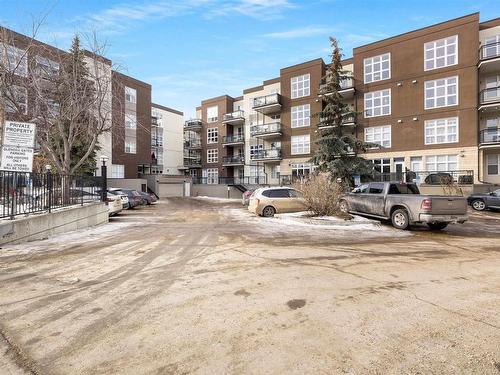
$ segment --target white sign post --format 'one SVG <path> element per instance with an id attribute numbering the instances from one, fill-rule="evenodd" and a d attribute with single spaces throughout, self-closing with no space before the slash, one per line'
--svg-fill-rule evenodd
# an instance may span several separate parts
<path id="1" fill-rule="evenodd" d="M 33 166 L 33 157 L 35 137 L 35 124 L 12 121 L 6 121 L 4 127 L 2 143 L 1 170 L 17 172 L 32 172 Z"/>

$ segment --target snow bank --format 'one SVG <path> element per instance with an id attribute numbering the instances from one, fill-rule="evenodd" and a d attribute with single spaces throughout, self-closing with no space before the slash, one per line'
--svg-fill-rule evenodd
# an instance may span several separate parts
<path id="1" fill-rule="evenodd" d="M 225 203 L 238 202 L 242 202 L 242 199 L 236 198 L 223 198 L 204 196 L 199 196 L 195 197 L 192 198 L 196 199 L 205 200 L 218 203 Z"/>

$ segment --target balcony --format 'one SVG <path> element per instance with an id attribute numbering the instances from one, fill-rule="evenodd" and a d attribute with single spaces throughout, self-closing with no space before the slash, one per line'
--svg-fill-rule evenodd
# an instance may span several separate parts
<path id="1" fill-rule="evenodd" d="M 497 147 L 500 145 L 500 128 L 496 127 L 492 127 L 481 130 L 479 133 L 479 140 L 480 148 Z"/>
<path id="2" fill-rule="evenodd" d="M 157 117 L 153 116 L 151 116 L 151 124 L 153 127 L 157 127 L 159 126 L 159 122 Z"/>
<path id="3" fill-rule="evenodd" d="M 227 156 L 223 158 L 222 166 L 240 166 L 244 165 L 244 156 L 242 155 L 235 155 L 231 156 Z"/>
<path id="4" fill-rule="evenodd" d="M 253 101 L 253 108 L 254 110 L 263 114 L 269 114 L 279 112 L 281 109 L 281 95 L 277 93 L 268 95 L 254 98 Z"/>
<path id="5" fill-rule="evenodd" d="M 500 109 L 499 105 L 500 103 L 500 86 L 489 88 L 481 90 L 479 99 L 480 105 L 479 110 L 489 109 L 490 110 L 496 110 Z"/>
<path id="6" fill-rule="evenodd" d="M 250 133 L 252 137 L 261 138 L 269 138 L 278 137 L 282 136 L 282 128 L 280 122 L 276 122 L 274 123 L 255 125 L 250 127 Z"/>
<path id="7" fill-rule="evenodd" d="M 163 143 L 162 140 L 156 139 L 157 138 L 152 138 L 151 141 L 151 147 L 157 148 L 159 147 L 163 147 Z"/>
<path id="8" fill-rule="evenodd" d="M 184 143 L 184 147 L 188 149 L 201 149 L 202 146 L 201 141 L 200 139 L 189 139 L 191 140 L 186 140 Z"/>
<path id="9" fill-rule="evenodd" d="M 480 47 L 480 57 L 479 68 L 481 73 L 488 73 L 498 71 L 500 71 L 500 42 L 489 43 L 484 45 Z"/>
<path id="10" fill-rule="evenodd" d="M 244 135 L 242 134 L 236 134 L 238 135 L 224 136 L 223 139 L 223 146 L 240 145 L 244 144 Z"/>
<path id="11" fill-rule="evenodd" d="M 282 160 L 282 156 L 281 149 L 279 148 L 274 148 L 276 149 L 260 150 L 254 151 L 251 155 L 251 160 L 254 161 L 266 161 L 264 162 L 278 161 Z"/>
<path id="12" fill-rule="evenodd" d="M 201 158 L 199 159 L 185 158 L 184 161 L 184 167 L 192 169 L 197 168 L 201 168 L 202 165 Z"/>
<path id="13" fill-rule="evenodd" d="M 185 121 L 184 128 L 184 129 L 189 130 L 198 131 L 196 130 L 201 130 L 203 125 L 203 121 L 200 119 L 192 119 Z"/>
<path id="14" fill-rule="evenodd" d="M 343 116 L 341 126 L 349 127 L 353 127 L 353 129 L 356 125 L 356 117 L 354 114 L 351 114 Z M 318 125 L 318 129 L 329 129 L 335 127 L 332 125 L 323 125 L 325 119 L 321 117 L 320 116 Z"/>
<path id="15" fill-rule="evenodd" d="M 338 91 L 342 98 L 346 99 L 350 99 L 354 97 L 355 90 L 354 85 L 354 79 L 351 77 L 346 77 L 340 80 L 340 88 Z M 330 95 L 333 91 L 333 86 L 326 82 L 322 82 L 319 87 L 319 96 L 325 96 Z"/>
<path id="16" fill-rule="evenodd" d="M 222 123 L 225 124 L 236 125 L 240 125 L 244 123 L 244 112 L 243 110 L 239 110 L 231 113 L 227 113 L 223 115 L 223 119 Z"/>

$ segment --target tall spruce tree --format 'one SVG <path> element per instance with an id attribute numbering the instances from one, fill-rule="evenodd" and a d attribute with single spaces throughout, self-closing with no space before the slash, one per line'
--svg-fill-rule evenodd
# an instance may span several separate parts
<path id="1" fill-rule="evenodd" d="M 323 101 L 323 110 L 314 116 L 319 118 L 318 127 L 319 136 L 316 142 L 318 147 L 310 162 L 318 166 L 319 172 L 328 172 L 334 179 L 341 178 L 344 184 L 352 185 L 354 175 L 366 176 L 373 174 L 373 163 L 357 155 L 374 146 L 356 138 L 354 131 L 355 127 L 342 125 L 352 121 L 355 125 L 356 114 L 343 99 L 340 93 L 342 83 L 349 78 L 348 72 L 343 69 L 341 61 L 342 53 L 335 38 L 330 38 L 332 50 L 331 63 L 327 68 L 323 83 L 320 88 L 320 94 Z"/>

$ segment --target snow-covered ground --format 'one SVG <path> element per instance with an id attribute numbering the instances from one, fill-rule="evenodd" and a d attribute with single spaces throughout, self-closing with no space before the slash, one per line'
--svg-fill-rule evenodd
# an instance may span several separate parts
<path id="1" fill-rule="evenodd" d="M 202 196 L 198 196 L 193 198 L 196 199 L 208 201 L 216 203 L 227 203 L 238 202 L 242 202 L 242 199 L 240 198 L 222 198 L 214 197 Z"/>

